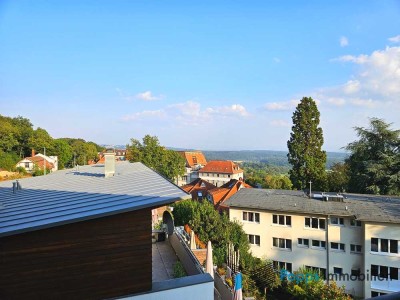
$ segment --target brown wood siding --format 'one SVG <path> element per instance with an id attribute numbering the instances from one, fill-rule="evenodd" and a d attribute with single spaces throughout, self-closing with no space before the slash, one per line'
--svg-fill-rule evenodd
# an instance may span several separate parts
<path id="1" fill-rule="evenodd" d="M 152 277 L 151 213 L 150 208 L 132 212 L 35 231 L 7 237 L 0 238 L 0 299 L 101 299 L 120 296 L 150 290 Z"/>

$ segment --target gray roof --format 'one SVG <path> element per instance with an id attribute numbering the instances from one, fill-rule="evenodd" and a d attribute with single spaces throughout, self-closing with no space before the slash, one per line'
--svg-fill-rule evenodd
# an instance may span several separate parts
<path id="1" fill-rule="evenodd" d="M 325 201 L 309 198 L 301 191 L 276 190 L 260 189 L 241 189 L 224 203 L 231 207 L 282 212 L 319 215 L 352 216 L 361 221 L 400 223 L 400 197 L 395 197 L 378 196 L 366 195 L 342 194 L 345 198 L 343 202 Z"/>
<path id="2" fill-rule="evenodd" d="M 57 171 L 46 176 L 27 178 L 19 180 L 22 189 L 13 194 L 12 181 L 0 182 L 0 237 L 70 223 L 146 208 L 161 206 L 182 199 L 191 198 L 187 193 L 152 170 L 140 163 L 117 162 L 115 177 L 104 178 L 104 165 L 98 165 L 79 167 L 79 169 Z"/>

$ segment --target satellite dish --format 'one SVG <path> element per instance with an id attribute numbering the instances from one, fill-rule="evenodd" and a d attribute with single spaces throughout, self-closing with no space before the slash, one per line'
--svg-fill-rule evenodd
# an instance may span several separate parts
<path id="1" fill-rule="evenodd" d="M 163 216 L 163 223 L 167 225 L 167 231 L 168 235 L 172 235 L 174 231 L 174 223 L 173 218 L 170 212 L 168 211 L 164 211 Z"/>

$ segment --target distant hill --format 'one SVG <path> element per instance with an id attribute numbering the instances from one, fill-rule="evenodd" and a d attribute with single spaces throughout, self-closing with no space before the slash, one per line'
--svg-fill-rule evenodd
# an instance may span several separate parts
<path id="1" fill-rule="evenodd" d="M 230 151 L 212 151 L 204 150 L 203 152 L 207 160 L 231 160 L 235 161 L 258 162 L 262 162 L 277 166 L 289 166 L 287 158 L 287 152 L 283 151 L 261 150 L 252 150 Z M 339 162 L 343 162 L 347 156 L 347 153 L 333 152 L 327 152 L 327 168 L 329 168 L 335 163 Z"/>

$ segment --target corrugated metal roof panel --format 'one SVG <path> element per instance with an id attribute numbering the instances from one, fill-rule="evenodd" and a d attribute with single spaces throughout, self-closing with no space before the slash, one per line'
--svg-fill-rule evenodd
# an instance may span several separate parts
<path id="1" fill-rule="evenodd" d="M 187 193 L 158 174 L 140 163 L 118 162 L 116 166 L 116 176 L 108 178 L 104 178 L 104 167 L 100 165 L 86 166 L 82 167 L 78 170 L 68 170 L 58 171 L 45 176 L 22 179 L 20 181 L 22 188 L 14 194 L 12 188 L 12 181 L 0 182 L 0 236 L 4 236 L 86 220 L 140 209 L 165 205 L 179 199 L 191 198 Z"/>

